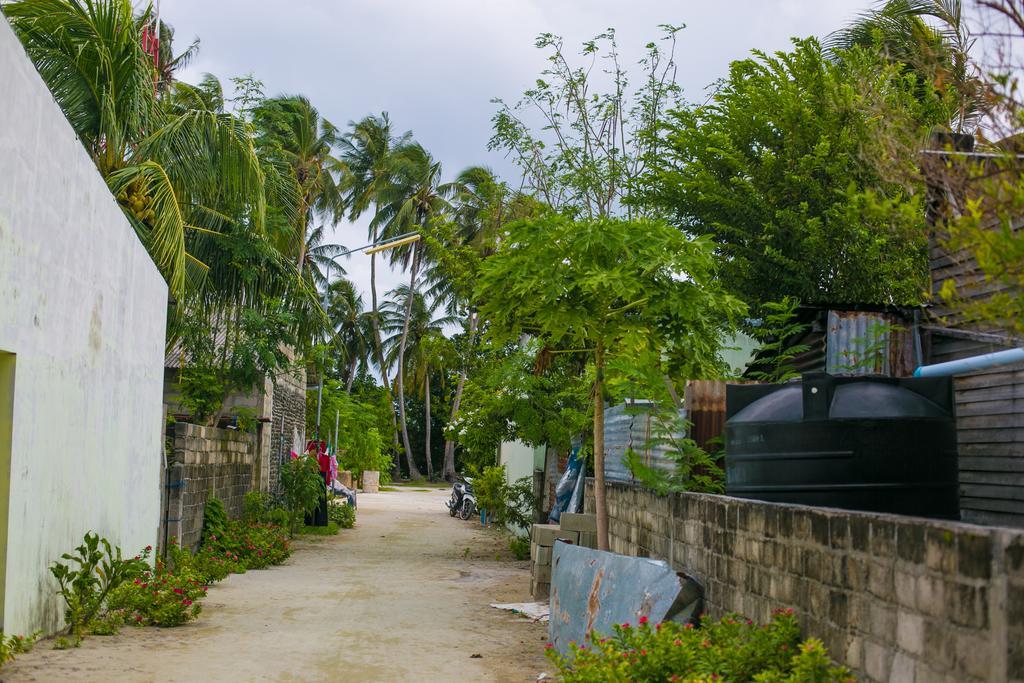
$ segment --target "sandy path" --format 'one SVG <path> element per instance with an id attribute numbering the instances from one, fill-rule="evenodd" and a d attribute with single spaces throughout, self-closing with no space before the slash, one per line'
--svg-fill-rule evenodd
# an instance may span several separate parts
<path id="1" fill-rule="evenodd" d="M 473 523 L 450 518 L 443 506 L 447 491 L 403 491 L 360 496 L 357 527 L 337 536 L 297 541 L 294 554 L 285 566 L 233 576 L 211 589 L 198 622 L 174 629 L 126 628 L 115 637 L 89 637 L 79 649 L 56 651 L 47 640 L 0 671 L 1 681 L 463 681 L 527 681 L 550 669 L 543 656 L 546 628 L 489 607 L 490 602 L 529 601 L 528 563 L 511 561 L 499 537 Z"/>

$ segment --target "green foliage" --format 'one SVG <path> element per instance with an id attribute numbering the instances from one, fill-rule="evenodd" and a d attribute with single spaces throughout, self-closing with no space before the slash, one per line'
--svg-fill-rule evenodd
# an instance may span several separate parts
<path id="1" fill-rule="evenodd" d="M 265 523 L 256 523 L 234 520 L 230 520 L 226 523 L 223 535 L 215 536 L 204 542 L 200 555 L 206 552 L 248 569 L 262 569 L 268 566 L 282 564 L 291 554 L 290 545 L 285 530 L 277 525 Z M 296 529 L 301 526 L 301 519 Z"/>
<path id="2" fill-rule="evenodd" d="M 668 472 L 645 464 L 641 455 L 631 448 L 626 450 L 624 462 L 634 477 L 643 485 L 662 495 L 672 492 L 724 493 L 724 471 L 717 465 L 720 454 L 710 454 L 685 435 L 690 425 L 684 417 L 673 411 L 657 409 L 651 416 L 651 436 L 644 445 L 644 449 L 657 449 L 675 464 L 675 470 Z"/>
<path id="3" fill-rule="evenodd" d="M 81 545 L 77 546 L 74 553 L 64 553 L 61 557 L 67 563 L 56 561 L 51 565 L 50 572 L 58 582 L 59 592 L 65 603 L 65 618 L 69 631 L 76 636 L 82 635 L 99 612 L 109 593 L 123 583 L 139 576 L 148 569 L 147 558 L 153 548 L 147 547 L 143 553 L 130 559 L 123 558 L 120 547 L 112 547 L 108 540 L 93 533 L 87 533 Z"/>
<path id="4" fill-rule="evenodd" d="M 532 491 L 532 483 L 529 477 L 522 478 L 511 484 L 507 484 L 505 466 L 486 466 L 480 470 L 470 466 L 469 470 L 472 478 L 472 483 L 477 502 L 477 507 L 487 511 L 489 519 L 498 524 L 506 524 L 518 529 L 529 529 L 533 521 L 533 514 L 537 504 Z"/>
<path id="5" fill-rule="evenodd" d="M 885 179 L 916 173 L 917 150 L 928 129 L 949 116 L 944 100 L 937 94 L 922 96 L 915 75 L 881 59 L 876 51 L 855 48 L 829 60 L 815 39 L 794 40 L 794 50 L 770 55 L 755 50 L 753 58 L 732 62 L 730 73 L 707 104 L 673 111 L 665 125 L 668 139 L 656 168 L 648 174 L 635 201 L 674 216 L 683 229 L 696 234 L 709 232 L 723 258 L 721 276 L 728 287 L 752 305 L 791 296 L 807 302 L 919 303 L 927 290 L 923 188 Z"/>
<path id="6" fill-rule="evenodd" d="M 280 299 L 263 301 L 261 309 L 242 308 L 233 318 L 214 322 L 201 315 L 189 316 L 180 326 L 183 365 L 179 380 L 182 405 L 191 412 L 194 420 L 200 423 L 210 423 L 219 416 L 225 397 L 233 391 L 246 392 L 260 386 L 267 376 L 271 376 L 290 367 L 291 362 L 286 349 L 297 344 L 295 332 L 297 318 Z M 249 416 L 243 413 L 238 415 L 244 422 Z"/>
<path id="7" fill-rule="evenodd" d="M 541 349 L 535 341 L 514 347 L 486 345 L 465 385 L 460 412 L 446 427 L 446 435 L 462 445 L 461 458 L 464 465 L 472 465 L 478 469 L 493 464 L 496 451 L 502 442 L 518 440 L 535 447 L 546 445 L 567 450 L 571 439 L 585 430 L 588 422 L 590 405 L 589 386 L 580 371 L 580 363 L 565 354 L 554 355 L 544 372 L 535 372 L 536 358 Z"/>
<path id="8" fill-rule="evenodd" d="M 755 361 L 751 364 L 749 375 L 752 380 L 768 383 L 781 383 L 801 376 L 792 363 L 795 358 L 809 350 L 809 345 L 793 343 L 797 337 L 807 331 L 810 326 L 794 320 L 799 301 L 791 297 L 785 297 L 779 302 L 764 302 L 761 307 L 761 319 L 759 324 L 751 328 L 751 334 L 760 344 Z"/>
<path id="9" fill-rule="evenodd" d="M 324 526 L 313 526 L 303 525 L 298 531 L 299 534 L 306 535 L 313 535 L 326 536 L 337 535 L 341 528 L 333 521 Z"/>
<path id="10" fill-rule="evenodd" d="M 242 517 L 244 521 L 257 523 L 267 521 L 266 516 L 273 503 L 273 497 L 268 493 L 257 491 L 251 491 L 246 493 L 243 499 L 243 513 Z"/>
<path id="11" fill-rule="evenodd" d="M 289 528 L 293 533 L 301 526 L 304 516 L 316 508 L 322 496 L 326 495 L 325 487 L 316 458 L 303 455 L 296 458 L 291 459 L 281 468 L 280 477 L 281 489 L 286 507 L 290 515 Z"/>
<path id="12" fill-rule="evenodd" d="M 356 515 L 356 509 L 346 503 L 340 504 L 332 504 L 328 506 L 329 521 L 335 524 L 342 529 L 349 529 L 355 527 Z"/>
<path id="13" fill-rule="evenodd" d="M 700 377 L 719 369 L 717 354 L 730 322 L 746 310 L 741 303 L 721 290 L 715 275 L 717 262 L 710 241 L 689 238 L 663 223 L 651 221 L 592 220 L 574 221 L 557 215 L 510 225 L 508 239 L 482 266 L 476 294 L 491 338 L 515 342 L 522 333 L 535 335 L 554 354 L 566 348 L 593 355 L 599 345 L 611 362 L 616 356 L 635 366 L 647 366 L 672 375 Z"/>
<path id="14" fill-rule="evenodd" d="M 677 681 L 689 683 L 704 683 L 712 681 L 753 681 L 759 683 L 851 683 L 855 680 L 849 670 L 832 665 L 820 641 L 811 639 L 801 644 L 799 625 L 791 610 L 775 612 L 767 625 L 759 626 L 734 614 L 712 622 L 707 621 L 699 628 L 669 621 L 652 626 L 643 616 L 636 627 L 628 623 L 614 626 L 614 632 L 606 637 L 591 633 L 589 644 L 572 644 L 570 652 L 564 657 L 549 647 L 548 656 L 557 667 L 565 683 L 628 683 L 634 681 Z"/>
<path id="15" fill-rule="evenodd" d="M 115 629 L 118 625 L 126 623 L 139 626 L 151 625 L 165 627 L 179 626 L 197 618 L 202 609 L 201 601 L 206 595 L 206 582 L 186 565 L 173 569 L 159 560 L 152 571 L 147 571 L 130 582 L 125 582 L 111 592 L 107 604 L 107 617 L 104 626 L 106 630 Z"/>
<path id="16" fill-rule="evenodd" d="M 569 215 L 592 218 L 616 215 L 624 209 L 631 216 L 637 207 L 622 206 L 623 197 L 659 150 L 659 124 L 664 108 L 676 105 L 681 91 L 675 81 L 676 64 L 674 54 L 676 35 L 683 27 L 664 24 L 661 40 L 648 42 L 639 65 L 638 87 L 630 84 L 630 74 L 623 68 L 614 29 L 610 29 L 583 43 L 579 56 L 583 64 L 576 67 L 560 36 L 544 32 L 534 41 L 537 48 L 546 51 L 548 65 L 519 101 L 510 105 L 496 98 L 499 108 L 492 120 L 494 133 L 487 147 L 505 151 L 523 171 L 523 185 L 547 205 Z M 540 112 L 542 124 L 534 129 L 527 123 Z M 605 80 L 592 77 L 603 70 Z"/>
<path id="17" fill-rule="evenodd" d="M 389 483 L 393 462 L 390 443 L 386 443 L 381 434 L 390 434 L 388 411 L 390 407 L 378 400 L 384 396 L 367 395 L 363 400 L 346 392 L 339 382 L 327 381 L 324 386 L 321 409 L 322 415 L 321 432 L 324 438 L 333 438 L 335 421 L 338 425 L 338 441 L 336 445 L 339 464 L 342 469 L 351 470 L 356 478 L 361 477 L 364 470 L 376 470 L 380 472 L 382 485 Z M 315 429 L 317 396 L 315 392 L 309 392 L 307 399 L 307 431 L 312 434 Z"/>
<path id="18" fill-rule="evenodd" d="M 204 516 L 202 532 L 202 538 L 205 539 L 210 537 L 223 535 L 225 526 L 228 520 L 226 511 L 223 502 L 218 498 L 212 496 L 208 498 L 204 507 Z"/>
<path id="19" fill-rule="evenodd" d="M 19 635 L 6 636 L 0 630 L 0 668 L 4 664 L 13 660 L 17 655 L 29 652 L 42 633 L 40 630 L 27 636 Z"/>
<path id="20" fill-rule="evenodd" d="M 512 535 L 509 541 L 509 548 L 515 559 L 521 561 L 526 560 L 530 558 L 530 540 L 528 536 Z"/>

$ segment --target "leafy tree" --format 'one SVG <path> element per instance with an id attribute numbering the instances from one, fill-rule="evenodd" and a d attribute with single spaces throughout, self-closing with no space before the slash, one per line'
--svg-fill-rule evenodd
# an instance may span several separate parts
<path id="1" fill-rule="evenodd" d="M 415 230 L 427 229 L 438 216 L 450 208 L 449 199 L 458 188 L 453 184 L 441 182 L 441 164 L 433 159 L 427 150 L 417 143 L 410 143 L 395 151 L 392 179 L 381 194 L 379 210 L 375 219 L 381 221 L 381 237 L 393 237 Z M 399 407 L 399 424 L 410 477 L 415 479 L 422 477 L 414 462 L 408 436 L 405 399 L 405 357 L 414 297 L 406 297 L 402 332 L 398 342 L 396 358 L 397 363 L 396 390 Z M 423 255 L 422 244 L 417 242 L 406 248 L 395 249 L 392 253 L 392 261 L 407 265 L 410 275 L 408 291 L 417 291 L 417 279 Z"/>
<path id="2" fill-rule="evenodd" d="M 434 471 L 431 454 L 431 375 L 444 364 L 446 357 L 451 355 L 450 344 L 443 336 L 444 327 L 456 321 L 450 316 L 438 314 L 440 299 L 429 301 L 420 292 L 413 292 L 410 303 L 410 290 L 403 285 L 390 292 L 391 299 L 382 305 L 382 331 L 386 336 L 383 341 L 388 364 L 398 364 L 397 377 L 411 379 L 410 389 L 414 389 L 424 397 L 424 410 L 425 458 L 428 478 L 433 478 Z M 399 391 L 407 388 L 402 384 Z M 405 342 L 404 353 L 401 346 Z"/>
<path id="3" fill-rule="evenodd" d="M 604 486 L 604 414 L 606 370 L 628 366 L 654 369 L 654 373 L 699 377 L 718 370 L 717 352 L 727 327 L 745 310 L 741 303 L 721 290 L 716 275 L 716 261 L 709 241 L 688 238 L 662 222 L 606 219 L 577 221 L 554 215 L 510 225 L 507 240 L 482 264 L 476 298 L 491 337 L 514 342 L 524 333 L 535 335 L 550 349 L 583 354 L 593 362 L 593 437 L 599 548 L 608 549 L 608 525 Z"/>
<path id="4" fill-rule="evenodd" d="M 493 101 L 500 107 L 492 119 L 494 130 L 488 149 L 505 151 L 522 170 L 524 188 L 546 204 L 561 211 L 588 218 L 635 214 L 639 207 L 622 203 L 635 178 L 643 174 L 648 164 L 660 154 L 661 140 L 658 126 L 665 108 L 677 104 L 681 89 L 676 85 L 675 39 L 682 26 L 662 25 L 662 39 L 647 43 L 644 57 L 639 62 L 641 81 L 639 87 L 631 88 L 629 73 L 622 67 L 614 29 L 610 29 L 583 44 L 581 54 L 584 65 L 574 65 L 561 36 L 543 32 L 536 40 L 536 48 L 547 51 L 549 65 L 518 102 L 511 105 L 498 98 Z"/>
<path id="5" fill-rule="evenodd" d="M 923 190 L 880 176 L 880 164 L 906 171 L 917 164 L 917 155 L 891 157 L 888 146 L 894 137 L 905 136 L 921 141 L 925 129 L 945 119 L 948 112 L 939 96 L 921 101 L 915 77 L 859 48 L 844 52 L 840 62 L 827 59 L 816 39 L 794 40 L 794 50 L 770 55 L 755 51 L 753 58 L 732 63 L 728 77 L 707 104 L 673 111 L 665 124 L 668 140 L 656 168 L 644 178 L 644 189 L 636 200 L 674 217 L 686 233 L 711 235 L 722 258 L 722 277 L 728 287 L 749 303 L 795 297 L 806 303 L 829 302 L 889 304 L 913 304 L 921 301 L 927 282 Z"/>
<path id="6" fill-rule="evenodd" d="M 175 298 L 185 297 L 187 283 L 198 284 L 208 265 L 188 252 L 189 236 L 220 226 L 224 206 L 242 207 L 252 230 L 262 231 L 265 213 L 264 172 L 245 123 L 234 116 L 204 107 L 163 106 L 156 93 L 158 75 L 152 57 L 143 50 L 142 30 L 153 23 L 149 9 L 136 16 L 128 0 L 21 0 L 4 4 L 3 10 L 62 110 L 165 278 Z"/>

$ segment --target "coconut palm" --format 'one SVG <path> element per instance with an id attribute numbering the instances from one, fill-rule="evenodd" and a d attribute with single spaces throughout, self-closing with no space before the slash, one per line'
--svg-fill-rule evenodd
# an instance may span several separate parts
<path id="1" fill-rule="evenodd" d="M 334 345 L 339 353 L 339 368 L 344 376 L 346 393 L 351 393 L 352 384 L 360 365 L 366 364 L 369 347 L 369 339 L 366 335 L 368 317 L 364 311 L 362 298 L 351 281 L 342 278 L 330 284 L 327 296 L 327 311 L 334 334 Z"/>
<path id="2" fill-rule="evenodd" d="M 313 226 L 316 219 L 320 218 L 333 224 L 344 215 L 344 199 L 338 178 L 341 172 L 341 163 L 332 153 L 340 138 L 338 129 L 320 115 L 316 108 L 304 96 L 282 96 L 264 100 L 254 109 L 254 121 L 259 133 L 261 151 L 287 168 L 295 188 L 296 204 L 293 221 L 282 221 L 277 225 L 281 251 L 292 255 L 298 269 L 308 278 L 313 278 L 307 258 L 312 236 L 319 234 Z"/>
<path id="3" fill-rule="evenodd" d="M 388 114 L 384 112 L 379 116 L 368 116 L 358 122 L 350 122 L 348 132 L 339 141 L 339 157 L 344 171 L 343 184 L 350 220 L 356 220 L 366 212 L 372 210 L 376 215 L 384 189 L 391 183 L 394 157 L 394 150 L 408 144 L 411 139 L 411 133 L 407 132 L 399 136 L 394 134 Z M 385 390 L 391 404 L 390 385 L 383 353 L 379 317 L 379 304 L 376 286 L 376 262 L 377 256 L 376 252 L 370 255 L 370 273 L 371 307 L 370 315 L 371 337 L 376 362 L 380 370 Z M 379 222 L 371 219 L 368 236 L 371 243 L 377 243 Z M 392 411 L 391 416 L 393 441 L 397 451 L 399 435 L 397 421 Z"/>
<path id="4" fill-rule="evenodd" d="M 961 0 L 886 0 L 875 9 L 864 13 L 848 26 L 830 35 L 825 44 L 833 53 L 856 46 L 871 48 L 880 47 L 890 61 L 904 64 L 920 75 L 924 83 L 940 91 L 952 87 L 956 94 L 957 110 L 950 124 L 960 134 L 974 123 L 984 107 L 984 89 L 982 80 L 970 57 L 974 40 L 964 20 Z"/>
<path id="5" fill-rule="evenodd" d="M 155 94 L 156 72 L 154 62 L 142 47 L 142 27 L 152 23 L 148 10 L 135 17 L 130 0 L 19 0 L 4 5 L 4 12 L 75 131 L 177 298 L 186 295 L 186 281 L 196 284 L 208 266 L 188 252 L 186 244 L 189 233 L 210 229 L 211 217 L 222 215 L 222 204 L 243 207 L 251 229 L 263 230 L 265 211 L 264 174 L 245 123 L 226 113 L 188 107 L 162 108 Z"/>
<path id="6" fill-rule="evenodd" d="M 379 209 L 374 218 L 382 238 L 393 237 L 415 230 L 428 228 L 434 219 L 451 208 L 449 198 L 457 192 L 459 186 L 454 183 L 441 183 L 441 166 L 419 143 L 409 143 L 396 150 L 393 158 L 392 179 L 380 192 Z M 397 388 L 401 434 L 410 474 L 414 478 L 421 476 L 413 462 L 409 440 L 406 416 L 404 382 L 405 356 L 410 316 L 415 297 L 406 297 L 405 321 L 397 352 Z M 422 242 L 416 242 L 411 245 L 392 251 L 392 263 L 399 263 L 410 271 L 408 289 L 415 292 L 417 277 L 423 255 Z"/>
<path id="7" fill-rule="evenodd" d="M 386 336 L 383 341 L 387 362 L 397 364 L 397 377 L 409 378 L 409 387 L 424 397 L 425 435 L 425 457 L 428 477 L 433 479 L 434 471 L 431 453 L 431 374 L 444 366 L 441 361 L 447 341 L 443 334 L 444 327 L 456 323 L 458 319 L 443 311 L 443 302 L 437 299 L 429 300 L 420 293 L 409 289 L 407 285 L 402 285 L 389 292 L 389 300 L 382 305 L 382 330 Z"/>

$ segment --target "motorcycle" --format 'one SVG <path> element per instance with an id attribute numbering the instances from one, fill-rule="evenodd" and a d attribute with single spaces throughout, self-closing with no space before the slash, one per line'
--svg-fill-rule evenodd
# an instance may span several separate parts
<path id="1" fill-rule="evenodd" d="M 451 498 L 445 503 L 452 517 L 458 515 L 460 519 L 467 520 L 476 511 L 476 499 L 473 491 L 471 479 L 465 477 L 464 481 L 456 481 L 453 486 Z"/>

